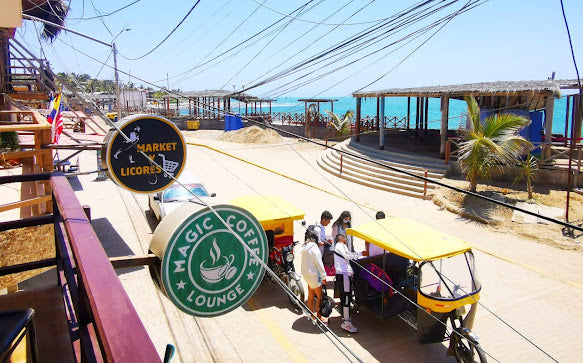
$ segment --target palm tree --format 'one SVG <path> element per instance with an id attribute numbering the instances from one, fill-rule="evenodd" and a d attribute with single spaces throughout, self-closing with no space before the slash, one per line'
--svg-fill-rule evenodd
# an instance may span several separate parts
<path id="1" fill-rule="evenodd" d="M 514 183 L 518 182 L 524 178 L 526 182 L 526 187 L 528 194 L 528 199 L 531 200 L 533 199 L 533 183 L 536 179 L 537 175 L 535 174 L 539 171 L 537 160 L 533 155 L 529 155 L 526 160 L 520 161 L 518 165 L 520 169 L 520 174 L 518 174 L 514 181 Z"/>
<path id="2" fill-rule="evenodd" d="M 348 132 L 354 116 L 354 111 L 348 110 L 346 112 L 341 118 L 336 114 L 330 111 L 331 110 L 326 110 L 326 112 L 331 118 L 329 125 L 334 128 L 339 136 L 341 136 Z"/>
<path id="3" fill-rule="evenodd" d="M 480 110 L 475 99 L 471 97 L 466 97 L 471 122 L 469 130 L 462 131 L 462 137 L 466 140 L 461 143 L 458 157 L 462 170 L 466 174 L 466 178 L 470 183 L 470 191 L 476 191 L 478 177 L 488 177 L 491 167 L 502 167 L 515 164 L 518 159 L 533 147 L 531 143 L 516 133 L 531 121 L 522 116 L 509 113 L 489 116 L 482 123 L 480 119 Z"/>
<path id="4" fill-rule="evenodd" d="M 63 27 L 69 8 L 63 0 L 27 0 L 22 2 L 22 13 L 28 15 L 52 22 Z M 57 27 L 45 23 L 43 27 L 42 37 L 51 42 L 55 40 L 61 29 Z"/>

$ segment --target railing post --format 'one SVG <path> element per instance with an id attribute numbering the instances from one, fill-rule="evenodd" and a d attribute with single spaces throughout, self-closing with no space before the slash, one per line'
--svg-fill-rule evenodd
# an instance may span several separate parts
<path id="1" fill-rule="evenodd" d="M 428 173 L 426 169 L 424 173 L 425 178 L 424 183 L 424 197 L 428 196 L 427 195 L 427 179 Z"/>
<path id="2" fill-rule="evenodd" d="M 450 158 L 450 156 L 451 141 L 449 138 L 446 142 L 445 149 L 445 163 L 447 166 Z"/>

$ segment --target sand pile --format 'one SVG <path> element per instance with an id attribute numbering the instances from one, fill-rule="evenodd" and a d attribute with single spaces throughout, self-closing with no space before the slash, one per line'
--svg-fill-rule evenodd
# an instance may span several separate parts
<path id="1" fill-rule="evenodd" d="M 252 126 L 248 127 L 245 127 L 241 129 L 233 131 L 227 131 L 217 139 L 224 141 L 240 143 L 254 143 L 271 144 L 283 142 L 285 140 L 277 132 L 271 129 L 267 128 L 263 129 L 257 126 Z"/>

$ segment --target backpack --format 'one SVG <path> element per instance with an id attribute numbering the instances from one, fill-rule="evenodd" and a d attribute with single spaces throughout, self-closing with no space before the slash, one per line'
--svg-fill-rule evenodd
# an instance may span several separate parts
<path id="1" fill-rule="evenodd" d="M 320 314 L 324 317 L 328 317 L 330 316 L 334 306 L 334 302 L 333 298 L 328 296 L 327 293 L 326 289 L 323 285 L 322 288 L 322 297 L 320 306 L 319 310 Z"/>
<path id="2" fill-rule="evenodd" d="M 322 261 L 324 266 L 334 266 L 334 246 L 332 246 L 326 243 L 324 246 L 324 253 L 322 257 Z"/>
<path id="3" fill-rule="evenodd" d="M 310 225 L 306 228 L 305 237 L 305 241 L 307 241 L 309 239 L 315 239 L 316 242 L 319 241 L 319 234 L 316 229 L 317 225 L 313 224 L 315 225 Z"/>
<path id="4" fill-rule="evenodd" d="M 370 287 L 379 292 L 383 293 L 388 292 L 388 298 L 392 297 L 394 293 L 393 289 L 386 284 L 392 286 L 392 280 L 384 270 L 380 267 L 372 263 L 366 265 L 364 269 L 359 272 L 360 276 L 369 283 Z"/>

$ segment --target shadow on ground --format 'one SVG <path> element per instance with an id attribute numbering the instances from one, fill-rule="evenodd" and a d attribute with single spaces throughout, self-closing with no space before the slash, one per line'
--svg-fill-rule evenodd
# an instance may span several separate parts
<path id="1" fill-rule="evenodd" d="M 113 227 L 107 218 L 101 218 L 90 221 L 108 257 L 113 257 L 132 256 L 135 255 L 122 238 Z M 144 267 L 136 267 L 134 268 L 126 268 L 115 270 L 118 275 L 126 273 L 133 272 L 143 268 Z"/>

